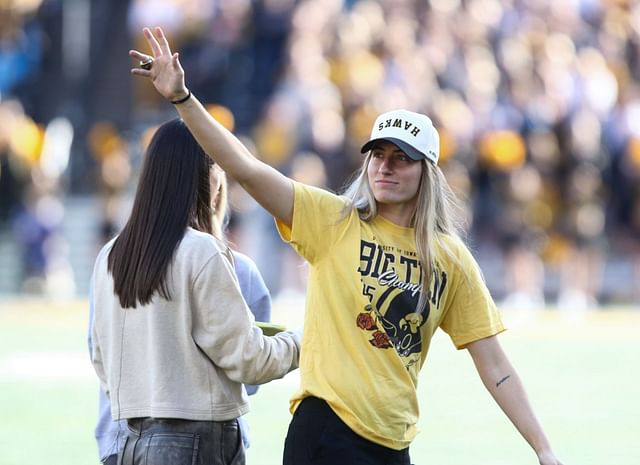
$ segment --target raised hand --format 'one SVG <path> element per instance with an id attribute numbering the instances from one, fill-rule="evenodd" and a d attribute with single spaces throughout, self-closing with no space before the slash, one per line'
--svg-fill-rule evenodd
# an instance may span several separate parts
<path id="1" fill-rule="evenodd" d="M 130 50 L 129 55 L 137 60 L 142 64 L 152 59 L 151 66 L 147 69 L 140 67 L 132 68 L 131 73 L 135 75 L 150 78 L 155 88 L 162 96 L 171 101 L 179 101 L 189 95 L 184 80 L 184 71 L 179 62 L 178 53 L 172 53 L 168 42 L 161 28 L 157 26 L 153 32 L 148 28 L 143 29 L 144 36 L 152 51 L 153 55 L 151 56 L 136 50 Z"/>

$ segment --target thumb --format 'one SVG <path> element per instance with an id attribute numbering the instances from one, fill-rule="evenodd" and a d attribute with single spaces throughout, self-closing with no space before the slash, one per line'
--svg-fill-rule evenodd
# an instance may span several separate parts
<path id="1" fill-rule="evenodd" d="M 179 54 L 180 53 L 176 52 L 172 55 L 171 62 L 172 64 L 175 69 L 179 69 L 180 70 L 182 69 L 179 60 Z"/>

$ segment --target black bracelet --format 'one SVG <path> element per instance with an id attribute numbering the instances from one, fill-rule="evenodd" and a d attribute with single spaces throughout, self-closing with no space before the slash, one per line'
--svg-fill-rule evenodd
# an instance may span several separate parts
<path id="1" fill-rule="evenodd" d="M 186 96 L 178 100 L 170 101 L 170 103 L 174 105 L 181 104 L 187 101 L 191 96 L 191 92 L 188 88 L 188 92 Z"/>

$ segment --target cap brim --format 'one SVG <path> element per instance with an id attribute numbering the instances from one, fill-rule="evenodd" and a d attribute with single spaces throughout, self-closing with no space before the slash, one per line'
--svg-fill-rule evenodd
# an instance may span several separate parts
<path id="1" fill-rule="evenodd" d="M 383 141 L 387 141 L 394 144 L 401 150 L 410 158 L 417 161 L 424 159 L 428 159 L 426 155 L 419 151 L 409 144 L 399 139 L 391 137 L 385 137 L 383 138 L 373 139 L 364 144 L 361 149 L 361 153 L 365 153 L 372 149 L 374 145 L 378 142 Z"/>

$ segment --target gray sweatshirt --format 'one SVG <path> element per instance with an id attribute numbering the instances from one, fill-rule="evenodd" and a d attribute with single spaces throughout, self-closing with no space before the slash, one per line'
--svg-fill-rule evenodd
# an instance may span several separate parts
<path id="1" fill-rule="evenodd" d="M 175 253 L 167 279 L 172 298 L 169 302 L 156 294 L 150 304 L 122 310 L 113 288 L 113 280 L 107 269 L 107 260 L 113 241 L 107 244 L 98 255 L 93 272 L 94 308 L 92 362 L 100 380 L 111 401 L 113 419 L 147 417 L 221 421 L 235 418 L 248 412 L 248 400 L 241 383 L 261 384 L 283 376 L 297 367 L 300 347 L 299 336 L 286 332 L 271 337 L 263 336 L 241 294 L 230 260 L 230 253 L 226 246 L 210 235 L 189 228 Z"/>

